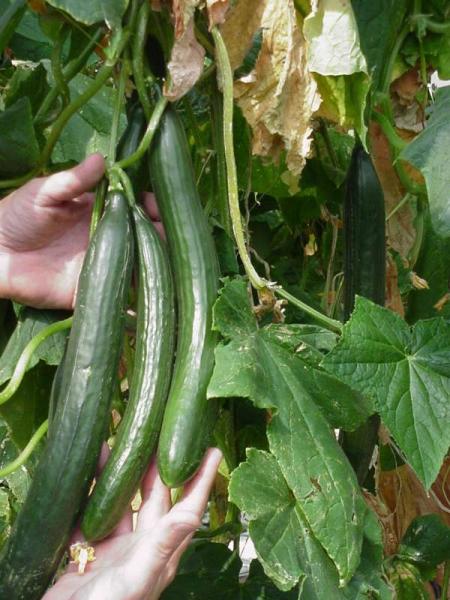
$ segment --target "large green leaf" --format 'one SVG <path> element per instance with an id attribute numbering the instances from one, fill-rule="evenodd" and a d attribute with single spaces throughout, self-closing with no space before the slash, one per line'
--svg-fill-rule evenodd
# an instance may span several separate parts
<path id="1" fill-rule="evenodd" d="M 27 97 L 22 97 L 4 111 L 0 113 L 0 176 L 11 176 L 23 174 L 35 166 L 39 156 L 39 148 L 33 127 L 31 106 L 30 101 Z"/>
<path id="2" fill-rule="evenodd" d="M 30 340 L 34 337 L 43 329 L 49 325 L 67 317 L 67 314 L 62 311 L 50 310 L 40 310 L 27 307 L 21 310 L 17 326 L 10 339 L 0 358 L 0 385 L 9 380 L 13 373 L 18 360 L 23 350 Z M 67 330 L 57 333 L 47 338 L 35 351 L 30 360 L 27 368 L 30 369 L 36 365 L 40 359 L 51 365 L 58 365 L 63 355 L 67 334 Z"/>
<path id="3" fill-rule="evenodd" d="M 448 168 L 447 151 L 450 141 L 450 86 L 438 89 L 431 115 L 424 130 L 401 152 L 401 158 L 408 161 L 422 172 L 425 179 L 429 199 L 432 224 L 437 234 L 443 237 L 450 237 L 450 204 L 448 200 L 448 191 L 450 187 L 450 169 Z"/>
<path id="4" fill-rule="evenodd" d="M 374 87 L 379 89 L 385 67 L 396 42 L 408 5 L 407 0 L 351 0 L 358 27 L 361 47 L 366 58 L 368 67 L 373 79 Z"/>
<path id="5" fill-rule="evenodd" d="M 355 310 L 350 320 L 345 324 L 342 339 L 323 361 L 323 366 L 362 393 L 374 398 L 379 412 L 406 458 L 426 487 L 430 487 L 437 475 L 450 443 L 450 431 L 448 424 L 450 417 L 450 324 L 439 318 L 418 322 L 412 329 L 397 315 L 363 298 L 357 298 Z"/>
<path id="6" fill-rule="evenodd" d="M 25 96 L 30 100 L 31 108 L 33 115 L 36 112 L 49 89 L 47 81 L 47 72 L 42 64 L 32 65 L 26 63 L 17 67 L 12 78 L 9 82 L 8 88 L 5 95 L 5 108 L 13 105 L 16 101 Z"/>
<path id="7" fill-rule="evenodd" d="M 337 385 L 332 389 L 334 380 L 325 381 L 320 371 L 309 366 L 292 351 L 280 344 L 271 331 L 251 325 L 249 308 L 244 308 L 248 303 L 245 281 L 233 281 L 225 286 L 215 308 L 216 326 L 225 323 L 225 331 L 234 338 L 216 349 L 216 365 L 208 390 L 208 397 L 248 397 L 257 407 L 274 409 L 275 413 L 268 428 L 269 445 L 289 486 L 302 509 L 314 534 L 337 565 L 341 580 L 345 582 L 351 578 L 359 562 L 362 540 L 363 518 L 365 507 L 353 472 L 319 407 L 325 412 L 332 411 L 331 403 L 337 406 L 345 405 L 347 413 L 353 416 L 352 426 L 362 422 L 372 411 L 362 402 L 356 402 L 352 394 L 337 398 Z M 241 318 L 235 332 L 230 325 L 237 305 L 247 317 L 243 328 Z M 239 285 L 241 289 L 241 301 L 237 303 Z M 320 406 L 329 402 L 329 407 Z"/>
<path id="8" fill-rule="evenodd" d="M 264 570 L 283 590 L 300 583 L 300 600 L 319 600 L 331 598 L 335 600 L 365 600 L 378 598 L 389 600 L 393 597 L 381 577 L 382 547 L 381 532 L 374 515 L 367 511 L 364 525 L 364 538 L 361 562 L 355 575 L 346 587 L 339 589 L 339 578 L 335 567 L 314 535 L 302 511 L 300 503 L 296 501 L 281 472 L 277 460 L 270 453 L 250 448 L 247 452 L 247 461 L 241 464 L 232 474 L 230 486 L 230 497 L 250 519 L 249 531 Z"/>
<path id="9" fill-rule="evenodd" d="M 415 518 L 409 526 L 402 539 L 397 554 L 402 560 L 411 562 L 417 565 L 421 568 L 433 568 L 450 559 L 450 529 L 437 514 L 430 514 Z"/>
<path id="10" fill-rule="evenodd" d="M 104 20 L 111 29 L 115 29 L 121 26 L 122 18 L 129 3 L 129 0 L 92 0 L 89 2 L 81 2 L 78 0 L 48 0 L 49 4 L 66 12 L 76 20 L 87 25 L 91 25 Z"/>

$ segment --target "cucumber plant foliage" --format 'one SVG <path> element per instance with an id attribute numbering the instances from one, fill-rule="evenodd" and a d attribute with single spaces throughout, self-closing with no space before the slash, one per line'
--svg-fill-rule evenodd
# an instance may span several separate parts
<path id="1" fill-rule="evenodd" d="M 108 534 L 135 492 L 144 469 L 162 426 L 159 465 L 164 481 L 176 487 L 193 474 L 207 443 L 220 445 L 224 455 L 202 529 L 182 559 L 178 574 L 161 598 L 232 600 L 408 599 L 429 597 L 431 581 L 447 598 L 450 578 L 448 452 L 450 444 L 450 212 L 448 204 L 450 125 L 450 8 L 445 0 L 328 0 L 324 2 L 261 0 L 153 3 L 141 0 L 44 1 L 4 0 L 0 12 L 0 198 L 33 178 L 71 167 L 93 151 L 106 155 L 107 173 L 95 193 L 90 239 L 102 218 L 107 187 L 122 196 L 124 214 L 139 216 L 158 255 L 153 264 L 141 264 L 124 294 L 125 326 L 112 297 L 96 299 L 93 287 L 87 312 L 109 305 L 119 326 L 101 420 L 94 428 L 81 420 L 77 425 L 96 454 L 103 440 L 119 440 L 140 467 L 132 476 L 108 469 L 108 486 L 99 485 L 85 517 L 92 540 Z M 0 306 L 0 470 L 7 473 L 0 484 L 0 586 L 20 599 L 25 593 L 16 583 L 26 571 L 35 597 L 42 594 L 55 571 L 74 521 L 82 517 L 96 457 L 80 459 L 71 480 L 53 455 L 68 445 L 71 432 L 64 415 L 80 323 L 67 312 L 30 307 L 2 298 Z M 147 355 L 144 319 L 162 336 L 163 326 L 144 299 L 171 317 L 159 363 L 158 409 L 143 429 L 118 435 L 121 423 L 139 423 L 139 415 L 126 412 L 138 392 L 129 385 L 147 377 L 140 357 Z M 26 530 L 41 531 L 33 509 L 33 489 L 47 502 L 54 487 L 71 490 L 76 502 L 51 507 L 45 576 L 32 549 L 42 540 L 26 540 Z M 142 190 L 154 191 L 166 229 L 168 256 L 139 207 Z M 244 529 L 256 551 L 250 566 L 239 557 Z M 132 128 L 136 112 L 142 121 L 127 149 L 118 140 Z M 120 490 L 121 503 L 114 512 L 104 488 Z M 93 415 L 95 402 L 87 403 L 80 392 L 79 414 Z M 358 201 L 358 224 L 345 213 L 350 201 Z M 99 259 L 99 281 L 107 281 L 110 265 Z M 398 505 L 405 506 L 404 516 L 385 518 Z M 164 97 L 169 78 L 179 97 Z"/>

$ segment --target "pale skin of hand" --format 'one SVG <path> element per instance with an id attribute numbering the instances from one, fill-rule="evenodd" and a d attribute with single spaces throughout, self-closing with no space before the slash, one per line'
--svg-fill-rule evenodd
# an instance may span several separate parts
<path id="1" fill-rule="evenodd" d="M 199 527 L 222 455 L 219 450 L 214 448 L 208 451 L 197 474 L 185 487 L 182 499 L 172 507 L 169 492 L 158 475 L 156 465 L 152 463 L 142 485 L 142 504 L 138 514 L 136 529 L 133 531 L 131 511 L 125 515 L 113 534 L 101 542 L 95 544 L 96 560 L 87 564 L 84 575 L 78 575 L 76 565 L 70 565 L 68 570 L 44 596 L 43 600 L 134 600 L 157 600 L 174 578 L 181 556 L 189 544 L 195 531 Z M 83 539 L 80 532 L 76 532 L 72 541 L 79 541 Z"/>
<path id="2" fill-rule="evenodd" d="M 88 242 L 93 195 L 90 191 L 104 174 L 105 162 L 101 154 L 94 154 L 74 168 L 45 177 L 34 179 L 0 201 L 0 297 L 13 299 L 25 304 L 40 308 L 53 308 L 72 309 L 77 281 Z M 153 195 L 146 193 L 143 200 L 147 212 L 154 222 L 158 221 L 158 213 Z M 157 228 L 162 231 L 161 224 L 156 222 Z"/>

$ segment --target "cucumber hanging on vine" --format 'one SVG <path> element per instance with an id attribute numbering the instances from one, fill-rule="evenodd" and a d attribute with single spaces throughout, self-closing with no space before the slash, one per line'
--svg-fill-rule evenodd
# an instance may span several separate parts
<path id="1" fill-rule="evenodd" d="M 212 422 L 215 412 L 215 403 L 206 399 L 206 390 L 213 370 L 216 335 L 212 330 L 212 309 L 219 286 L 219 268 L 213 240 L 197 191 L 188 144 L 181 121 L 173 109 L 166 109 L 150 151 L 150 174 L 167 239 L 174 276 L 178 318 L 177 345 L 173 376 L 162 427 L 158 450 L 158 466 L 163 481 L 170 487 L 179 487 L 194 474 L 199 465 L 212 429 Z"/>
<path id="2" fill-rule="evenodd" d="M 384 305 L 386 280 L 385 204 L 383 190 L 369 154 L 357 143 L 353 151 L 347 182 L 344 210 L 344 316 L 347 321 L 354 307 L 356 295 L 363 296 L 380 305 Z M 342 447 L 355 471 L 359 482 L 362 486 L 367 475 L 377 439 L 380 420 L 378 415 L 374 415 L 354 432 L 343 432 L 341 436 Z"/>

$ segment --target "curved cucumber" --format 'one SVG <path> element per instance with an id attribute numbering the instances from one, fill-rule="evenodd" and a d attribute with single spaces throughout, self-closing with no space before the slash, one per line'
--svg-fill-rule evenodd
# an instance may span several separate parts
<path id="1" fill-rule="evenodd" d="M 353 152 L 347 183 L 347 188 L 344 209 L 344 236 L 345 240 L 344 263 L 344 315 L 347 320 L 354 308 L 355 295 L 360 295 L 384 306 L 385 294 L 385 271 L 386 255 L 385 232 L 385 207 L 383 191 L 370 157 L 358 143 Z M 342 447 L 354 469 L 359 483 L 363 484 L 369 470 L 374 448 L 378 438 L 379 417 L 374 414 L 368 421 L 352 432 L 342 432 L 341 437 Z"/>
<path id="2" fill-rule="evenodd" d="M 140 481 L 147 468 L 158 438 L 170 383 L 173 359 L 175 323 L 173 283 L 166 251 L 153 225 L 140 208 L 136 207 L 132 210 L 138 257 L 138 294 L 135 360 L 129 400 L 109 458 L 89 500 L 82 522 L 82 531 L 88 540 L 102 539 L 113 530 L 129 505 Z"/>
<path id="3" fill-rule="evenodd" d="M 52 430 L 36 470 L 25 502 L 14 524 L 13 530 L 0 559 L 0 597 L 10 600 L 36 600 L 41 598 L 57 568 L 89 489 L 97 463 L 109 414 L 113 386 L 116 380 L 123 334 L 124 316 L 130 277 L 132 253 L 131 227 L 126 199 L 119 193 L 109 193 L 105 212 L 90 243 L 80 276 L 73 323 L 65 358 L 61 387 L 61 395 L 57 400 Z"/>
<path id="4" fill-rule="evenodd" d="M 158 450 L 158 465 L 160 474 L 166 485 L 173 487 L 180 486 L 193 475 L 199 465 L 210 435 L 216 407 L 214 402 L 206 401 L 206 391 L 214 364 L 214 350 L 216 335 L 212 331 L 212 309 L 217 293 L 219 282 L 219 268 L 213 240 L 196 187 L 188 145 L 182 123 L 171 108 L 164 113 L 150 151 L 150 174 L 163 224 L 165 229 L 174 276 L 178 316 L 178 331 L 176 357 L 170 390 L 162 426 Z"/>

